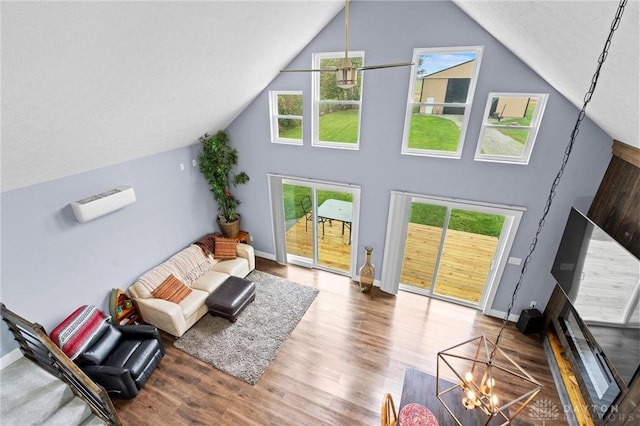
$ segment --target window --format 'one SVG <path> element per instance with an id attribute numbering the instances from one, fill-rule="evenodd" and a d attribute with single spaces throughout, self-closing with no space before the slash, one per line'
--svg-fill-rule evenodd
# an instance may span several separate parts
<path id="1" fill-rule="evenodd" d="M 548 94 L 504 93 L 489 93 L 484 115 L 484 119 L 480 134 L 475 156 L 475 160 L 528 164 L 548 97 Z"/>
<path id="2" fill-rule="evenodd" d="M 319 146 L 350 149 L 359 149 L 359 131 L 361 104 L 362 80 L 362 73 L 358 72 L 356 86 L 348 89 L 339 88 L 336 84 L 336 72 L 315 72 L 313 76 L 313 114 L 314 120 L 312 124 L 313 134 L 313 146 Z M 318 53 L 313 56 L 313 69 L 334 69 L 342 65 L 342 61 L 344 57 L 344 52 L 333 52 L 329 53 Z M 364 60 L 364 52 L 348 52 L 353 67 L 361 67 Z"/>
<path id="3" fill-rule="evenodd" d="M 279 143 L 303 145 L 303 104 L 302 106 L 303 97 L 301 91 L 269 91 L 270 101 L 271 131 L 271 141 L 274 143 Z"/>
<path id="4" fill-rule="evenodd" d="M 402 150 L 402 154 L 437 156 L 441 157 L 460 158 L 465 137 L 466 129 L 482 55 L 483 47 L 461 47 L 457 48 L 428 48 L 414 49 L 412 74 L 409 91 Z"/>

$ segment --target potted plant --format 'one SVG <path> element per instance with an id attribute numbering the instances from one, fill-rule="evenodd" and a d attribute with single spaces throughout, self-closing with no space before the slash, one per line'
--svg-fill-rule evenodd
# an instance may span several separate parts
<path id="1" fill-rule="evenodd" d="M 238 164 L 238 151 L 229 145 L 229 139 L 227 133 L 221 130 L 213 135 L 206 134 L 199 139 L 203 148 L 199 156 L 199 168 L 207 181 L 214 198 L 218 205 L 218 222 L 223 234 L 228 237 L 234 237 L 238 235 L 240 228 L 240 217 L 236 210 L 240 203 L 230 191 L 238 185 L 249 181 L 249 177 L 245 172 L 235 173 L 233 169 Z"/>

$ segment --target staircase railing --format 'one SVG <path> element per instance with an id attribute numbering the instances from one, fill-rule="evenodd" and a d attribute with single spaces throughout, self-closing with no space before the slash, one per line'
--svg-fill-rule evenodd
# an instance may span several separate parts
<path id="1" fill-rule="evenodd" d="M 6 308 L 4 304 L 0 303 L 0 309 L 2 317 L 17 341 L 24 356 L 32 361 L 37 365 L 68 384 L 75 395 L 85 401 L 96 416 L 109 425 L 121 425 L 114 406 L 105 389 L 93 382 L 78 366 L 73 363 L 60 348 L 53 343 L 42 326 L 36 323 L 32 323 L 23 318 Z"/>

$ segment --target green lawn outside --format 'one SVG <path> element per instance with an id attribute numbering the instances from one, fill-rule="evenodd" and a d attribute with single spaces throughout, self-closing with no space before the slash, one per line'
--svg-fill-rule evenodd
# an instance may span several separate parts
<path id="1" fill-rule="evenodd" d="M 500 235 L 504 219 L 502 216 L 476 212 L 453 209 L 449 224 L 450 229 L 497 237 Z M 311 196 L 311 189 L 307 187 L 284 184 L 283 189 L 285 220 L 291 220 L 300 218 L 305 214 L 299 201 L 305 196 Z M 443 227 L 446 207 L 421 203 L 412 203 L 410 222 L 439 227 Z M 341 192 L 318 190 L 318 205 L 330 198 L 353 202 L 352 194 Z"/>
<path id="2" fill-rule="evenodd" d="M 319 140 L 328 142 L 357 143 L 358 133 L 359 109 L 351 109 L 344 111 L 337 111 L 321 115 L 319 129 Z"/>
<path id="3" fill-rule="evenodd" d="M 499 132 L 509 137 L 523 145 L 525 144 L 529 134 L 529 130 L 507 129 L 498 129 Z"/>
<path id="4" fill-rule="evenodd" d="M 302 217 L 304 213 L 300 204 L 300 200 L 305 196 L 311 196 L 311 189 L 307 187 L 283 184 L 283 200 L 284 204 L 285 220 L 290 220 Z"/>
<path id="5" fill-rule="evenodd" d="M 454 121 L 448 119 L 432 115 L 413 114 L 411 120 L 408 147 L 412 149 L 441 150 L 441 151 L 456 152 L 460 135 L 460 130 Z"/>
<path id="6" fill-rule="evenodd" d="M 503 224 L 504 220 L 503 216 L 463 210 L 453 209 L 450 216 L 449 229 L 450 229 L 490 236 L 499 237 Z M 412 203 L 410 222 L 415 223 L 439 227 L 443 226 L 446 213 L 446 207 L 421 203 Z"/>
<path id="7" fill-rule="evenodd" d="M 409 148 L 418 149 L 439 150 L 453 152 L 457 150 L 460 133 L 458 126 L 451 120 L 437 116 L 414 114 L 412 118 L 409 137 Z M 359 114 L 357 108 L 345 111 L 337 111 L 321 115 L 320 118 L 319 139 L 326 142 L 357 143 Z M 280 137 L 297 139 L 301 138 L 301 128 L 280 128 Z"/>
<path id="8" fill-rule="evenodd" d="M 357 109 L 343 111 L 338 111 L 321 115 L 320 118 L 320 140 L 328 142 L 357 143 L 359 114 Z M 300 125 L 299 127 L 288 128 L 280 127 L 279 134 L 281 138 L 302 139 L 302 129 Z"/>
<path id="9" fill-rule="evenodd" d="M 304 196 L 311 196 L 311 189 L 307 187 L 285 184 L 283 187 L 283 192 L 285 216 L 285 220 L 289 220 L 301 218 L 304 214 L 300 201 Z M 336 199 L 346 201 L 353 201 L 353 196 L 347 193 L 330 191 L 319 190 L 317 191 L 318 199 L 318 205 L 320 205 L 327 199 Z"/>
<path id="10" fill-rule="evenodd" d="M 420 224 L 438 227 L 442 227 L 444 224 L 444 220 L 446 213 L 446 208 L 447 207 L 420 203 L 412 203 L 410 219 L 409 221 L 412 223 Z"/>
<path id="11" fill-rule="evenodd" d="M 278 130 L 280 139 L 281 138 L 295 139 L 302 140 L 302 123 L 300 120 L 296 120 L 295 123 L 286 123 L 291 127 L 284 127 L 283 125 L 279 125 L 279 129 Z M 292 119 L 287 121 L 293 121 Z"/>

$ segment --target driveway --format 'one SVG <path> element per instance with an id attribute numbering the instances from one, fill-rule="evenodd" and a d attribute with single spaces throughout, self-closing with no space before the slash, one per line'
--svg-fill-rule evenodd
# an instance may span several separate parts
<path id="1" fill-rule="evenodd" d="M 495 128 L 487 128 L 485 131 L 483 141 L 481 141 L 482 145 L 481 153 L 488 155 L 495 155 L 515 157 L 521 157 L 524 151 L 524 145 L 510 137 L 505 135 Z M 454 114 L 452 115 L 444 114 L 439 116 L 452 121 L 461 129 L 463 116 Z"/>
<path id="2" fill-rule="evenodd" d="M 524 145 L 510 137 L 505 135 L 495 128 L 487 128 L 485 131 L 481 147 L 481 154 L 517 157 L 522 156 L 524 149 Z"/>

